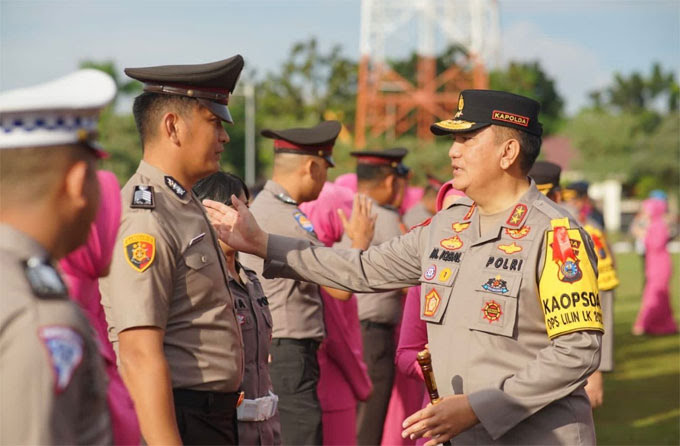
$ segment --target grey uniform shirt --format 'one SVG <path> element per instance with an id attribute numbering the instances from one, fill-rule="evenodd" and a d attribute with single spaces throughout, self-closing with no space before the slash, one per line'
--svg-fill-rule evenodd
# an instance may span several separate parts
<path id="1" fill-rule="evenodd" d="M 325 335 L 322 304 L 319 285 L 310 282 L 283 278 L 262 278 L 263 262 L 260 258 L 249 255 L 241 255 L 240 260 L 243 265 L 255 271 L 260 279 L 265 293 L 269 299 L 273 323 L 273 338 L 313 339 L 321 341 Z M 303 239 L 315 246 L 323 246 L 317 237 L 310 220 L 302 213 L 293 199 L 289 197 L 287 191 L 276 182 L 269 180 L 253 202 L 250 209 L 261 228 L 269 233 Z"/>
<path id="2" fill-rule="evenodd" d="M 102 301 L 109 329 L 109 337 L 118 353 L 118 334 L 124 330 L 136 327 L 157 327 L 164 330 L 163 348 L 170 370 L 173 388 L 226 392 L 236 392 L 239 388 L 243 373 L 243 344 L 232 297 L 229 291 L 226 261 L 203 208 L 196 197 L 156 167 L 142 161 L 136 172 L 121 191 L 122 203 L 121 224 L 117 238 L 109 276 L 100 281 Z M 131 206 L 140 186 L 151 189 L 153 208 L 137 208 Z"/>
<path id="3" fill-rule="evenodd" d="M 398 324 L 401 318 L 403 292 L 399 289 L 395 290 L 366 294 L 364 293 L 357 293 L 358 311 L 359 319 L 383 324 L 394 325 Z M 374 202 L 373 211 L 376 215 L 376 219 L 374 236 L 371 242 L 371 246 L 378 245 L 402 234 L 400 227 L 400 218 L 397 210 L 392 208 L 381 206 Z M 339 246 L 349 248 L 351 245 L 351 239 L 345 234 Z"/>
<path id="4" fill-rule="evenodd" d="M 367 251 L 318 248 L 301 241 L 270 235 L 265 275 L 304 278 L 329 286 L 357 291 L 382 290 L 421 284 L 421 318 L 428 322 L 428 336 L 435 375 L 441 396 L 465 393 L 481 423 L 453 439 L 455 443 L 537 443 L 590 444 L 595 442 L 591 408 L 583 389 L 586 379 L 599 365 L 602 322 L 595 274 L 596 260 L 590 239 L 568 214 L 542 195 L 532 182 L 530 188 L 511 209 L 501 226 L 480 236 L 478 211 L 470 200 L 465 198 L 435 216 L 430 223 Z"/>
<path id="5" fill-rule="evenodd" d="M 417 225 L 432 217 L 432 214 L 427 210 L 422 202 L 418 202 L 407 211 L 403 216 L 403 221 L 407 229 Z"/>
<path id="6" fill-rule="evenodd" d="M 112 444 L 112 438 L 107 399 L 107 381 L 103 363 L 96 345 L 93 331 L 75 303 L 68 300 L 66 288 L 54 268 L 45 263 L 41 266 L 42 272 L 35 277 L 32 285 L 24 262 L 33 259 L 47 260 L 47 253 L 38 243 L 9 225 L 0 224 L 0 269 L 2 276 L 0 298 L 0 445 L 31 444 Z M 42 295 L 35 288 L 41 280 L 43 286 L 51 289 L 51 296 Z"/>
<path id="7" fill-rule="evenodd" d="M 244 377 L 241 387 L 245 394 L 245 398 L 252 400 L 268 396 L 272 389 L 268 361 L 272 332 L 272 321 L 268 300 L 254 271 L 244 268 L 240 268 L 239 274 L 242 284 L 230 277 L 229 285 L 233 296 L 238 319 L 241 327 L 245 349 L 245 368 Z M 239 444 L 255 445 L 259 444 L 266 445 L 280 444 L 280 427 L 278 419 L 274 417 L 264 421 L 238 421 Z"/>

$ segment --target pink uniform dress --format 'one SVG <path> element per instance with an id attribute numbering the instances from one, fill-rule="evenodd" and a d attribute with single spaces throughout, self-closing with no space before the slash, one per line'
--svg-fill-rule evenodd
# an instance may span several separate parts
<path id="1" fill-rule="evenodd" d="M 428 341 L 426 323 L 420 319 L 420 286 L 410 288 L 406 296 L 395 358 L 396 368 L 395 381 L 384 427 L 382 446 L 401 445 L 421 445 L 425 443 L 425 438 L 417 441 L 401 438 L 402 429 L 401 425 L 404 419 L 426 406 L 429 402 L 429 397 L 425 391 L 422 372 L 416 360 L 417 353 L 424 349 Z M 451 180 L 442 186 L 438 193 L 436 201 L 436 210 L 441 211 L 445 198 L 451 195 L 464 196 L 462 192 L 453 188 Z"/>
<path id="2" fill-rule="evenodd" d="M 356 445 L 356 409 L 358 401 L 367 399 L 373 388 L 364 363 L 356 297 L 344 302 L 333 298 L 321 290 L 324 306 L 324 318 L 326 329 L 326 336 L 317 354 L 320 371 L 320 378 L 317 391 L 322 409 L 323 441 L 325 445 Z M 309 218 L 320 241 L 329 246 L 341 239 L 344 231 L 336 209 L 342 208 L 347 216 L 350 217 L 354 192 L 344 187 L 331 183 L 326 183 L 317 200 L 301 204 L 300 208 Z"/>
<path id="3" fill-rule="evenodd" d="M 670 255 L 667 249 L 667 245 L 669 238 L 669 230 L 664 218 L 666 210 L 666 201 L 655 197 L 643 201 L 643 207 L 649 219 L 644 240 L 645 250 L 645 270 L 646 278 L 641 307 L 634 326 L 635 332 L 655 335 L 672 334 L 677 332 L 677 325 L 674 319 L 669 296 L 669 284 L 672 272 L 672 263 Z"/>
<path id="4" fill-rule="evenodd" d="M 100 171 L 97 173 L 100 187 L 100 206 L 86 243 L 60 261 L 63 274 L 69 288 L 71 299 L 77 302 L 87 317 L 96 335 L 99 350 L 104 360 L 109 381 L 107 395 L 115 445 L 139 445 L 141 440 L 140 430 L 133 403 L 117 369 L 115 353 L 108 339 L 106 322 L 98 286 L 98 278 L 107 275 L 113 252 L 115 240 L 120 222 L 121 208 L 120 187 L 112 172 Z"/>

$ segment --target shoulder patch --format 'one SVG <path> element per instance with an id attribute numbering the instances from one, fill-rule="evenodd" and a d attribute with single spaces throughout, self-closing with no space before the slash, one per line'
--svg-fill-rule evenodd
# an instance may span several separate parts
<path id="1" fill-rule="evenodd" d="M 187 192 L 185 188 L 176 180 L 171 176 L 165 176 L 164 179 L 166 184 L 175 195 L 182 199 L 184 198 Z"/>
<path id="2" fill-rule="evenodd" d="M 67 288 L 61 277 L 55 268 L 50 264 L 44 260 L 36 257 L 33 257 L 24 263 L 24 270 L 28 281 L 36 297 L 45 299 L 66 298 L 68 293 Z"/>
<path id="3" fill-rule="evenodd" d="M 56 394 L 63 392 L 69 385 L 75 372 L 82 362 L 84 345 L 83 339 L 79 333 L 71 327 L 57 325 L 41 326 L 38 331 L 38 335 L 45 346 L 55 377 L 55 385 L 54 389 Z"/>
<path id="4" fill-rule="evenodd" d="M 315 233 L 313 224 L 312 223 L 301 211 L 296 211 L 293 215 L 295 219 L 302 228 L 303 229 L 308 232 L 313 234 Z"/>
<path id="5" fill-rule="evenodd" d="M 142 233 L 138 233 L 125 237 L 123 240 L 123 245 L 125 252 L 125 258 L 132 268 L 139 272 L 142 272 L 149 268 L 155 259 L 155 238 L 148 234 Z"/>
<path id="6" fill-rule="evenodd" d="M 147 185 L 136 185 L 134 188 L 132 200 L 130 207 L 132 208 L 153 209 L 155 208 L 155 202 L 154 191 L 153 186 Z"/>

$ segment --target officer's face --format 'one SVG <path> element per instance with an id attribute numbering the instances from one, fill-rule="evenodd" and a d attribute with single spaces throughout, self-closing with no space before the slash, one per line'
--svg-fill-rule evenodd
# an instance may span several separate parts
<path id="1" fill-rule="evenodd" d="M 197 105 L 187 117 L 187 136 L 184 140 L 184 144 L 188 147 L 185 153 L 185 165 L 190 169 L 190 174 L 198 179 L 205 177 L 219 170 L 221 153 L 224 151 L 224 145 L 231 140 L 222 125 L 222 121 L 205 107 Z"/>
<path id="2" fill-rule="evenodd" d="M 491 126 L 483 129 L 471 132 L 455 134 L 453 143 L 449 151 L 453 173 L 453 187 L 464 192 L 471 197 L 477 192 L 483 190 L 492 184 L 489 182 L 500 174 L 498 155 L 499 151 L 499 145 L 496 141 L 495 134 Z"/>

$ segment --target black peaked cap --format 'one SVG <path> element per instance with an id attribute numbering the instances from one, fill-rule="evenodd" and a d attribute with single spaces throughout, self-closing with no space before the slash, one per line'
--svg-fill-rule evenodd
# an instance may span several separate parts
<path id="1" fill-rule="evenodd" d="M 536 185 L 545 185 L 550 184 L 554 187 L 559 185 L 560 181 L 561 171 L 562 170 L 560 166 L 554 163 L 546 161 L 538 161 L 534 163 L 528 175 L 535 180 Z"/>
<path id="2" fill-rule="evenodd" d="M 262 136 L 273 139 L 279 139 L 299 145 L 306 146 L 333 144 L 341 129 L 341 124 L 337 121 L 324 121 L 314 127 L 310 128 L 295 128 L 280 130 L 264 129 L 260 132 Z"/>
<path id="3" fill-rule="evenodd" d="M 502 91 L 488 90 L 465 90 L 460 93 L 457 111 L 453 118 L 435 123 L 431 125 L 431 132 L 438 135 L 469 132 L 486 127 L 493 124 L 518 129 L 537 136 L 542 136 L 542 126 L 538 119 L 540 108 L 540 104 L 535 100 L 522 96 Z"/>

